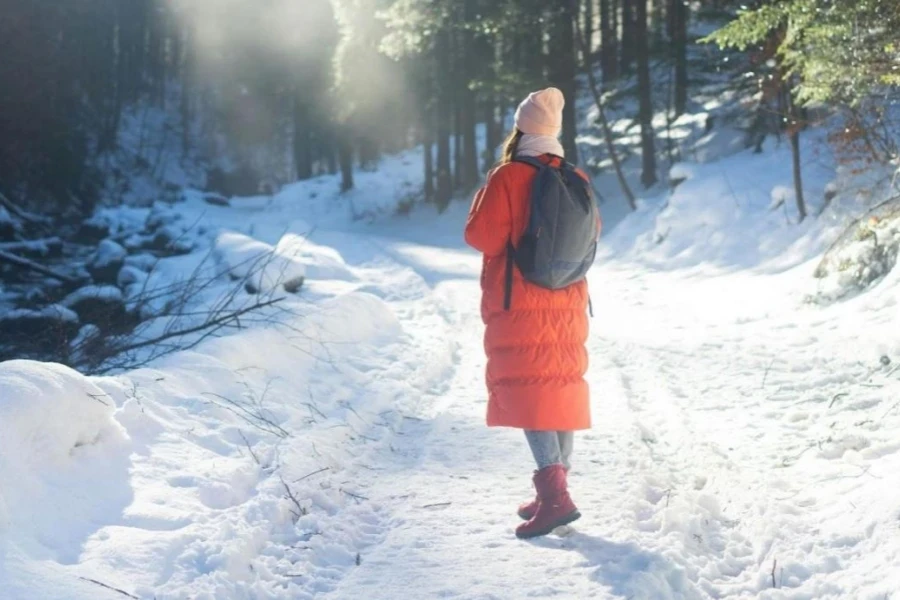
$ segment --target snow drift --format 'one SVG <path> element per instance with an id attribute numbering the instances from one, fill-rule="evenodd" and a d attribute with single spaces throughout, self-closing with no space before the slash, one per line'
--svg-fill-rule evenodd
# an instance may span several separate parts
<path id="1" fill-rule="evenodd" d="M 2 444 L 0 460 L 0 533 L 26 546 L 39 557 L 52 558 L 64 562 L 74 559 L 83 535 L 112 515 L 112 507 L 127 502 L 131 493 L 128 485 L 127 456 L 124 451 L 128 437 L 125 431 L 114 418 L 116 407 L 112 399 L 88 379 L 62 365 L 27 361 L 8 361 L 0 364 L 0 438 Z"/>

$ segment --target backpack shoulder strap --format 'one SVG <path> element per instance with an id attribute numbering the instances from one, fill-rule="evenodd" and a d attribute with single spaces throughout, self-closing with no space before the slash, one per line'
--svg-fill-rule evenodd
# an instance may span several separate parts
<path id="1" fill-rule="evenodd" d="M 504 310 L 509 311 L 511 306 L 511 302 L 513 279 L 513 270 L 515 259 L 515 254 L 516 250 L 511 241 L 507 241 L 505 273 L 504 280 Z"/>
<path id="2" fill-rule="evenodd" d="M 544 167 L 548 166 L 536 158 L 528 156 L 518 156 L 513 159 L 514 162 L 520 162 L 534 167 L 539 170 L 544 168 Z"/>

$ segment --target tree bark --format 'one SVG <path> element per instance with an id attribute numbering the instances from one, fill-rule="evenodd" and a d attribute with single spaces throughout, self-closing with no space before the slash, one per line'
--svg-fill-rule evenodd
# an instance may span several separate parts
<path id="1" fill-rule="evenodd" d="M 579 9 L 578 0 L 559 0 L 556 8 L 554 25 L 556 42 L 555 48 L 551 46 L 550 64 L 551 68 L 551 82 L 561 90 L 565 97 L 563 117 L 562 144 L 568 161 L 574 164 L 578 162 L 576 110 L 575 112 L 576 90 L 577 56 L 575 44 L 574 29 L 577 25 Z"/>
<path id="2" fill-rule="evenodd" d="M 621 23 L 620 64 L 620 68 L 622 72 L 627 72 L 634 62 L 638 46 L 642 44 L 646 44 L 646 40 L 638 39 L 639 33 L 642 30 L 646 36 L 646 21 L 640 30 L 637 29 L 636 5 L 646 0 L 622 0 Z M 646 14 L 646 6 L 644 6 L 643 14 Z"/>
<path id="3" fill-rule="evenodd" d="M 617 44 L 617 38 L 614 18 L 615 4 L 614 0 L 600 0 L 601 36 L 601 63 L 603 82 L 608 85 L 618 77 Z"/>
<path id="4" fill-rule="evenodd" d="M 800 112 L 792 96 L 793 78 L 782 76 L 782 91 L 787 117 L 787 131 L 791 147 L 792 159 L 792 168 L 795 197 L 800 223 L 807 217 L 807 210 L 803 190 L 801 154 L 800 147 L 800 132 L 803 125 Z"/>
<path id="5" fill-rule="evenodd" d="M 589 62 L 593 55 L 595 26 L 594 25 L 595 0 L 583 0 L 583 5 L 584 33 L 586 44 L 585 48 L 582 50 L 581 59 L 582 64 Z"/>
<path id="6" fill-rule="evenodd" d="M 452 105 L 446 79 L 440 75 L 449 72 L 449 32 L 444 30 L 437 33 L 436 46 L 435 51 L 438 77 L 436 115 L 437 147 L 436 182 L 436 203 L 440 211 L 444 210 L 449 203 L 453 193 L 452 184 L 451 155 L 450 143 L 452 112 Z"/>
<path id="7" fill-rule="evenodd" d="M 635 7 L 636 40 L 639 102 L 639 118 L 641 129 L 642 167 L 641 181 L 645 187 L 650 187 L 657 182 L 655 148 L 654 142 L 652 93 L 649 66 L 649 51 L 647 33 L 647 9 L 645 0 L 636 0 Z"/>
<path id="8" fill-rule="evenodd" d="M 192 26 L 186 23 L 184 34 L 184 47 L 183 66 L 181 72 L 181 98 L 180 107 L 182 131 L 182 148 L 183 156 L 187 155 L 192 137 L 191 133 L 193 117 L 191 109 L 195 72 Z"/>
<path id="9" fill-rule="evenodd" d="M 470 30 L 466 29 L 462 36 L 462 47 L 461 51 L 462 67 L 461 71 L 463 75 L 460 88 L 460 125 L 462 130 L 461 167 L 461 179 L 462 189 L 468 190 L 474 188 L 478 180 L 478 157 L 476 133 L 476 116 L 477 106 L 475 93 L 470 86 L 477 75 L 476 70 L 475 51 L 476 39 Z M 464 19 L 467 24 L 474 25 L 477 14 L 476 0 L 465 0 L 464 7 Z"/>
<path id="10" fill-rule="evenodd" d="M 341 183 L 341 192 L 346 192 L 354 188 L 353 157 L 353 148 L 349 132 L 345 130 L 339 133 L 340 138 L 338 152 L 342 178 Z"/>
<path id="11" fill-rule="evenodd" d="M 424 118 L 423 137 L 423 155 L 424 183 L 423 194 L 426 202 L 430 202 L 434 200 L 435 193 L 434 180 L 433 141 L 433 120 L 428 112 Z"/>
<path id="12" fill-rule="evenodd" d="M 674 112 L 676 117 L 682 115 L 686 110 L 688 91 L 687 37 L 688 8 L 685 0 L 670 0 L 670 18 L 675 80 L 674 85 Z"/>
<path id="13" fill-rule="evenodd" d="M 792 152 L 792 167 L 796 201 L 799 215 L 799 221 L 801 222 L 806 218 L 807 214 L 805 201 L 803 193 L 802 172 L 800 149 L 800 134 L 799 129 L 795 124 L 790 133 L 790 141 Z"/>
<path id="14" fill-rule="evenodd" d="M 293 130 L 293 155 L 296 177 L 300 180 L 312 178 L 312 156 L 310 140 L 310 112 L 308 103 L 301 96 L 302 92 L 300 86 L 294 91 Z"/>
<path id="15" fill-rule="evenodd" d="M 483 154 L 483 159 L 482 172 L 487 173 L 493 166 L 496 160 L 495 150 L 500 142 L 500 137 L 499 126 L 496 119 L 496 99 L 493 94 L 489 94 L 485 100 L 484 114 L 486 133 L 486 139 L 485 150 Z"/>

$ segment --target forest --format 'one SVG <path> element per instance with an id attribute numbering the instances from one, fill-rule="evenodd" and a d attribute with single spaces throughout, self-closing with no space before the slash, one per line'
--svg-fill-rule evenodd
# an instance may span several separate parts
<path id="1" fill-rule="evenodd" d="M 649 125 L 658 111 L 674 120 L 687 109 L 689 87 L 696 69 L 726 69 L 736 88 L 752 80 L 763 112 L 777 114 L 776 125 L 792 135 L 808 125 L 807 105 L 843 110 L 851 117 L 845 142 L 862 144 L 874 159 L 889 160 L 894 144 L 883 136 L 882 91 L 897 82 L 896 50 L 891 35 L 900 17 L 896 1 L 777 0 L 752 2 L 657 0 L 332 0 L 276 1 L 80 0 L 64 3 L 36 0 L 6 6 L 0 28 L 5 47 L 0 73 L 0 189 L 9 204 L 49 213 L 89 215 L 96 205 L 123 202 L 122 183 L 135 171 L 161 178 L 159 164 L 173 159 L 205 165 L 204 186 L 225 194 L 250 194 L 325 172 L 342 174 L 342 188 L 352 189 L 354 170 L 372 168 L 383 154 L 422 143 L 435 151 L 425 154 L 423 199 L 444 206 L 456 191 L 471 189 L 490 165 L 507 125 L 503 120 L 525 92 L 542 84 L 554 84 L 574 99 L 578 76 L 589 72 L 598 98 L 625 80 L 638 100 L 635 118 L 642 128 L 643 184 L 649 187 L 661 178 L 655 161 L 660 146 Z M 579 163 L 573 103 L 569 103 L 563 140 L 571 161 Z M 701 39 L 691 22 L 722 23 L 709 39 Z M 702 54 L 690 61 L 688 47 L 704 45 Z M 740 51 L 729 63 L 719 48 Z M 479 124 L 487 131 L 481 146 L 475 140 Z M 755 128 L 772 127 L 760 117 Z"/>

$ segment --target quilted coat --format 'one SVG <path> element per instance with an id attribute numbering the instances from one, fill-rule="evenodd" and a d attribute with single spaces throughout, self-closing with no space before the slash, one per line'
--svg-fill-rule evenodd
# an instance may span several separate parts
<path id="1" fill-rule="evenodd" d="M 570 431 L 591 428 L 589 389 L 584 377 L 589 363 L 585 345 L 589 331 L 587 283 L 583 281 L 560 290 L 548 290 L 530 283 L 514 268 L 510 310 L 504 310 L 507 240 L 517 245 L 528 223 L 531 183 L 538 170 L 526 164 L 513 162 L 499 167 L 489 174 L 487 182 L 476 194 L 469 213 L 465 230 L 465 241 L 483 254 L 481 314 L 485 327 L 484 346 L 487 357 L 486 382 L 489 395 L 487 417 L 487 425 L 536 430 Z M 544 154 L 540 159 L 545 162 L 560 160 Z"/>

